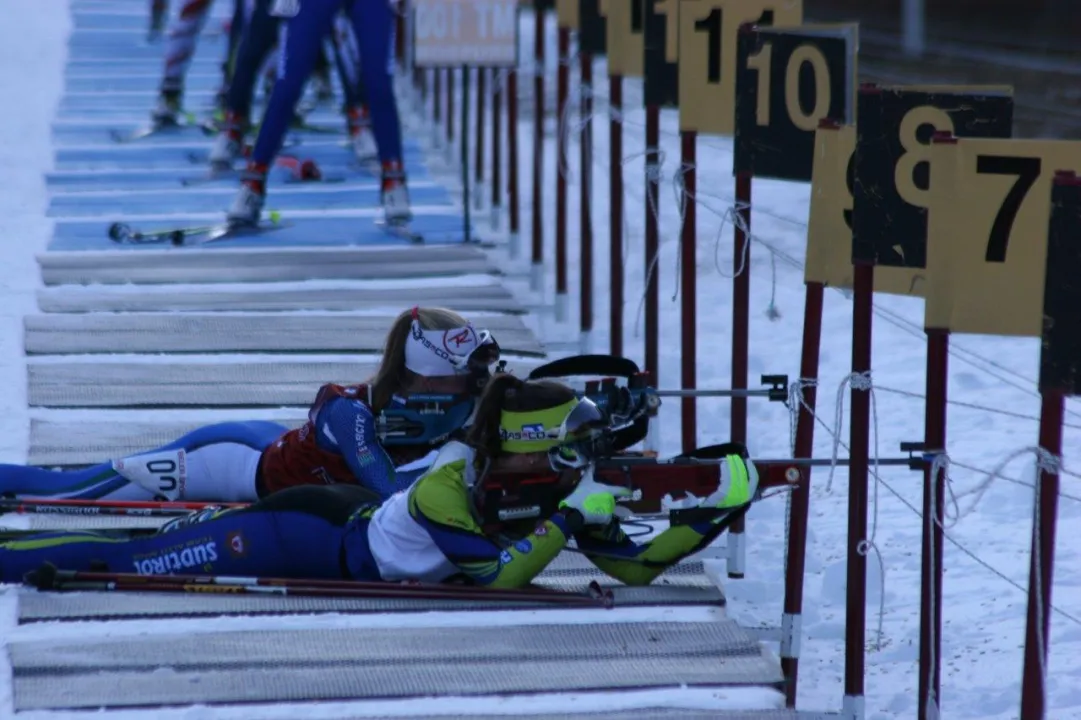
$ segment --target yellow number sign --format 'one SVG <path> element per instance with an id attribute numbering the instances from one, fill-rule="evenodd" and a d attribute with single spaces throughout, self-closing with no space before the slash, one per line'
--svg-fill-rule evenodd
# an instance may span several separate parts
<path id="1" fill-rule="evenodd" d="M 608 70 L 609 76 L 642 77 L 644 61 L 644 15 L 643 0 L 600 0 L 599 12 L 606 18 Z"/>
<path id="2" fill-rule="evenodd" d="M 740 25 L 748 23 L 779 26 L 793 26 L 801 24 L 803 15 L 802 0 L 680 0 L 678 15 L 679 25 L 679 72 L 680 130 L 731 136 L 735 131 L 736 40 Z"/>
<path id="3" fill-rule="evenodd" d="M 679 0 L 655 0 L 654 11 L 657 15 L 662 15 L 666 18 L 665 37 L 665 60 L 669 63 L 675 63 L 679 61 L 679 25 L 678 20 Z"/>
<path id="4" fill-rule="evenodd" d="M 564 28 L 575 30 L 579 29 L 580 15 L 580 0 L 556 0 L 556 7 L 558 26 Z"/>
<path id="5" fill-rule="evenodd" d="M 1081 142 L 1063 141 L 960 138 L 944 142 L 935 141 L 930 148 L 931 185 L 934 189 L 928 216 L 927 274 L 925 327 L 964 333 L 1040 337 L 1042 329 L 1043 294 L 1052 180 L 1057 170 L 1081 171 Z"/>
<path id="6" fill-rule="evenodd" d="M 817 282 L 832 287 L 853 288 L 852 241 L 852 160 L 856 139 L 856 128 L 850 125 L 821 127 L 816 130 L 815 138 L 805 270 L 805 282 Z M 875 270 L 874 285 L 875 292 L 903 295 L 921 296 L 924 271 L 919 269 L 877 266 Z"/>

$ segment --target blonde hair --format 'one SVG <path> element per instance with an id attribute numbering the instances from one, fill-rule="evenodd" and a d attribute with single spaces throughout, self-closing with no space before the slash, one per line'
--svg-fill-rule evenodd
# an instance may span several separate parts
<path id="1" fill-rule="evenodd" d="M 388 404 L 395 393 L 401 392 L 413 374 L 406 366 L 406 344 L 410 338 L 412 321 L 415 315 L 422 329 L 427 330 L 449 330 L 463 327 L 469 323 L 463 316 L 449 309 L 435 307 L 431 308 L 418 307 L 404 311 L 394 320 L 385 340 L 382 360 L 378 372 L 367 381 L 371 391 L 372 409 L 377 412 Z"/>

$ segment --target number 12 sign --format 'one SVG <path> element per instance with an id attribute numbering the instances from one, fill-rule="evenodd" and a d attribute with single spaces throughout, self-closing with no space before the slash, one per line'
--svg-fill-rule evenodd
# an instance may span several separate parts
<path id="1" fill-rule="evenodd" d="M 413 0 L 413 39 L 414 65 L 421 68 L 456 67 L 515 67 L 518 59 L 518 2 L 514 0 Z"/>

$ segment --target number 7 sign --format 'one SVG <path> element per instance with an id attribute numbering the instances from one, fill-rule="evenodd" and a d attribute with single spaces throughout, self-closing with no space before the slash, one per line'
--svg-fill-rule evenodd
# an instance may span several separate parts
<path id="1" fill-rule="evenodd" d="M 1042 331 L 1042 310 L 1052 183 L 1056 169 L 1081 171 L 1081 142 L 1065 141 L 958 138 L 939 135 L 930 146 L 931 200 L 928 215 L 925 327 L 965 333 L 1039 337 Z"/>

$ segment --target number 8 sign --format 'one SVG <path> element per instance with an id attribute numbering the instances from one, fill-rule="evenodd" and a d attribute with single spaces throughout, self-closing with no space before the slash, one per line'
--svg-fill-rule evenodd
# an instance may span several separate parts
<path id="1" fill-rule="evenodd" d="M 1056 170 L 1068 169 L 1081 172 L 1081 142 L 1061 141 L 958 138 L 939 134 L 929 147 L 932 193 L 928 216 L 926 310 L 925 327 L 964 333 L 1040 337 L 1043 323 L 1043 295 L 1052 181 Z"/>

